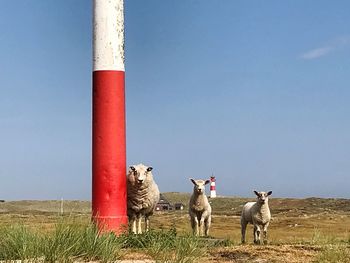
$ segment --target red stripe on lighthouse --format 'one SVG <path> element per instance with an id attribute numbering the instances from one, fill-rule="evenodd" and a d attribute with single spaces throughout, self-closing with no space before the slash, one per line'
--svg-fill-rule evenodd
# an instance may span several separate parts
<path id="1" fill-rule="evenodd" d="M 93 216 L 96 222 L 105 229 L 120 232 L 127 226 L 126 193 L 126 173 L 126 159 L 125 154 L 126 150 L 125 137 L 125 110 L 124 77 L 125 73 L 122 71 L 113 71 L 104 70 L 93 72 L 93 165 L 93 203 L 92 201 Z"/>

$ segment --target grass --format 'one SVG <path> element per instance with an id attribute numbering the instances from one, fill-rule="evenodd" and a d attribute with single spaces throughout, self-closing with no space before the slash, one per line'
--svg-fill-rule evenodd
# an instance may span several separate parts
<path id="1" fill-rule="evenodd" d="M 350 200 L 342 199 L 321 199 L 317 198 L 299 199 L 289 199 L 271 198 L 270 203 L 273 219 L 269 228 L 269 246 L 258 246 L 252 245 L 252 226 L 247 229 L 247 245 L 240 245 L 240 221 L 239 216 L 242 206 L 245 202 L 254 199 L 228 197 L 223 197 L 211 200 L 213 215 L 211 235 L 216 238 L 208 239 L 192 238 L 187 210 L 156 213 L 151 219 L 151 226 L 153 231 L 140 235 L 128 235 L 116 236 L 112 234 L 101 234 L 90 222 L 90 202 L 65 201 L 65 213 L 63 217 L 59 215 L 60 207 L 60 201 L 32 201 L 6 202 L 0 204 L 0 260 L 30 259 L 31 263 L 35 259 L 40 262 L 71 262 L 75 261 L 86 262 L 108 262 L 120 259 L 149 259 L 159 262 L 183 262 L 189 263 L 197 261 L 206 262 L 233 262 L 237 263 L 250 262 L 288 262 L 321 263 L 350 262 Z M 172 202 L 181 202 L 186 205 L 190 194 L 170 193 L 164 195 Z"/>
<path id="2" fill-rule="evenodd" d="M 70 217 L 66 218 L 60 218 L 51 230 L 40 230 L 24 224 L 15 224 L 11 226 L 1 226 L 0 231 L 0 261 L 19 260 L 30 260 L 30 262 L 73 262 L 77 261 L 90 262 L 111 262 L 119 259 L 132 258 L 136 255 L 143 259 L 147 258 L 159 262 L 191 263 L 199 260 L 203 262 L 256 262 L 260 260 L 264 262 L 280 262 L 285 259 L 289 262 L 306 262 L 337 263 L 350 262 L 350 238 L 342 239 L 326 235 L 315 228 L 311 239 L 297 244 L 289 244 L 277 243 L 266 246 L 244 245 L 235 244 L 229 240 L 206 239 L 198 238 L 188 235 L 179 235 L 175 228 L 155 230 L 139 235 L 134 234 L 117 236 L 111 233 L 100 233 L 94 225 L 78 218 Z"/>
<path id="3" fill-rule="evenodd" d="M 145 233 L 141 235 L 133 235 L 125 236 L 125 242 L 126 248 L 137 248 L 143 250 L 145 254 L 149 256 L 157 262 L 167 262 L 190 263 L 206 255 L 206 249 L 208 245 L 200 239 L 189 235 L 185 236 L 178 236 L 175 228 L 168 230 L 152 231 Z"/>
<path id="4" fill-rule="evenodd" d="M 334 244 L 336 245 L 331 244 L 333 245 L 327 245 L 323 248 L 322 252 L 318 255 L 317 256 L 314 262 L 321 263 L 349 263 L 350 259 L 350 249 L 348 245 L 340 244 Z"/>
<path id="5" fill-rule="evenodd" d="M 1 228 L 0 231 L 1 240 L 0 241 L 0 259 L 4 260 L 19 259 L 28 259 L 35 258 L 40 252 L 40 240 L 38 235 L 30 231 L 25 227 L 21 225 L 16 225 L 9 228 Z"/>
<path id="6" fill-rule="evenodd" d="M 41 239 L 44 244 L 41 255 L 49 262 L 70 262 L 76 258 L 82 258 L 88 260 L 100 260 L 104 262 L 120 259 L 121 255 L 120 251 L 122 245 L 119 239 L 114 234 L 101 234 L 93 224 L 84 224 L 77 222 L 71 222 L 68 220 L 62 220 L 55 227 L 54 231 L 47 233 L 41 233 Z"/>
<path id="7" fill-rule="evenodd" d="M 20 224 L 9 227 L 2 227 L 0 230 L 1 235 L 0 246 L 0 260 L 26 260 L 24 259 L 37 260 L 43 259 L 47 262 L 72 262 L 77 258 L 81 258 L 85 260 L 99 260 L 106 262 L 119 259 L 121 256 L 121 240 L 112 234 L 101 234 L 93 224 L 82 224 L 78 222 L 62 219 L 55 226 L 53 231 L 46 232 L 41 232 L 24 225 Z"/>
<path id="8" fill-rule="evenodd" d="M 60 219 L 51 231 L 39 231 L 19 223 L 10 227 L 1 227 L 0 232 L 1 237 L 0 244 L 0 260 L 6 261 L 11 260 L 23 260 L 51 262 L 73 262 L 77 260 L 92 261 L 111 262 L 120 259 L 129 251 L 138 251 L 143 254 L 148 256 L 158 262 L 190 263 L 205 255 L 207 244 L 199 239 L 191 236 L 178 236 L 175 229 L 155 231 L 151 231 L 141 235 L 125 235 L 117 236 L 112 233 L 100 233 L 94 224 L 79 221 L 70 218 L 68 219 Z"/>

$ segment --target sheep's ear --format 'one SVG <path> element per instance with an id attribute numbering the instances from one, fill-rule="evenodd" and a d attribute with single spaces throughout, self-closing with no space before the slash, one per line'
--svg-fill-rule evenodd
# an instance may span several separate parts
<path id="1" fill-rule="evenodd" d="M 153 167 L 148 167 L 147 170 L 147 172 L 149 172 L 153 170 Z"/>
<path id="2" fill-rule="evenodd" d="M 206 180 L 205 183 L 206 186 L 209 182 L 210 184 L 210 180 Z"/>
<path id="3" fill-rule="evenodd" d="M 128 167 L 133 171 L 135 171 L 137 169 L 133 166 Z"/>
<path id="4" fill-rule="evenodd" d="M 190 177 L 190 181 L 195 185 L 197 185 L 195 180 L 191 178 Z"/>
<path id="5" fill-rule="evenodd" d="M 267 196 L 271 195 L 272 193 L 272 191 L 269 191 L 267 194 Z"/>
<path id="6" fill-rule="evenodd" d="M 260 196 L 258 192 L 254 190 L 253 192 L 254 192 L 256 196 L 257 194 L 258 198 Z"/>

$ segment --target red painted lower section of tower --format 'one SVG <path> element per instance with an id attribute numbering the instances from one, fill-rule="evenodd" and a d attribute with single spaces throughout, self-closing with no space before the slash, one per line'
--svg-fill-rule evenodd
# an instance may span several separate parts
<path id="1" fill-rule="evenodd" d="M 93 219 L 102 230 L 109 231 L 113 231 L 118 234 L 126 230 L 128 221 L 127 219 L 126 166 L 126 145 L 125 122 L 125 73 L 122 71 L 102 70 L 93 72 L 93 99 L 92 156 L 92 213 Z"/>

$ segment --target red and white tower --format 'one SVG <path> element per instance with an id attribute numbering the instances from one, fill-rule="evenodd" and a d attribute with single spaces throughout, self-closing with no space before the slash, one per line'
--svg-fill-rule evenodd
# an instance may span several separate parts
<path id="1" fill-rule="evenodd" d="M 216 196 L 216 180 L 215 176 L 211 176 L 210 179 L 210 196 L 211 198 L 215 198 Z"/>
<path id="2" fill-rule="evenodd" d="M 124 40 L 124 15 L 123 0 L 93 0 L 93 98 L 92 149 L 92 218 L 102 230 L 118 233 L 122 232 L 127 225 L 126 178 L 125 99 Z"/>

